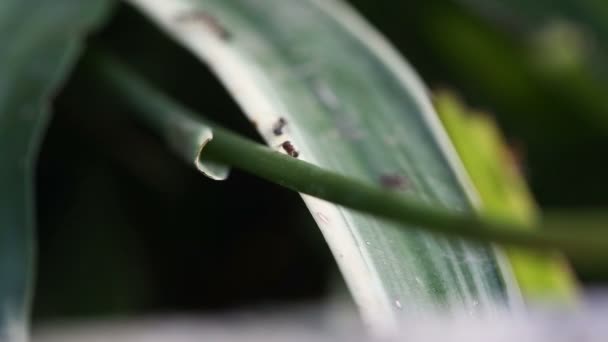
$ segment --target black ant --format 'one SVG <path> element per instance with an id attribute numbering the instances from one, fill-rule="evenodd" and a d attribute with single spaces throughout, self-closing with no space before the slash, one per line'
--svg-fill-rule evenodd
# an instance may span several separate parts
<path id="1" fill-rule="evenodd" d="M 297 158 L 299 155 L 299 153 L 291 143 L 290 141 L 285 141 L 280 145 L 287 153 L 289 155 L 292 157 Z"/>
<path id="2" fill-rule="evenodd" d="M 283 130 L 287 124 L 287 121 L 283 118 L 282 117 L 278 119 L 278 120 L 273 126 L 273 133 L 275 136 L 279 136 L 283 134 Z"/>

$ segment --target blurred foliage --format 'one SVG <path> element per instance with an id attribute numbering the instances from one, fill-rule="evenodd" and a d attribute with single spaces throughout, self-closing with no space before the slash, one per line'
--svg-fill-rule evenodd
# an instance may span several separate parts
<path id="1" fill-rule="evenodd" d="M 133 122 L 113 104 L 95 99 L 95 82 L 77 72 L 55 103 L 55 116 L 43 148 L 38 174 L 40 261 L 35 313 L 38 318 L 183 310 L 222 310 L 256 303 L 307 300 L 327 295 L 327 284 L 336 267 L 315 225 L 296 194 L 235 171 L 230 182 L 218 184 L 202 177 L 171 155 L 158 140 Z M 407 2 L 354 0 L 350 1 L 397 46 L 431 87 L 440 86 L 457 89 L 467 102 L 492 114 L 510 142 L 520 147 L 525 173 L 538 204 L 544 208 L 606 205 L 608 164 L 601 154 L 608 146 L 608 97 L 602 95 L 608 81 L 603 50 L 602 11 L 591 11 L 595 19 L 581 21 L 585 14 L 570 15 L 573 11 L 556 12 L 548 1 L 535 3 L 538 13 L 552 13 L 541 20 L 527 20 L 516 13 L 530 13 L 524 1 L 503 1 L 508 16 L 484 8 L 485 1 L 421 0 Z M 212 119 L 255 139 L 259 139 L 221 86 L 206 69 L 133 10 L 121 4 L 104 31 L 91 40 L 109 46 L 133 62 L 143 74 L 186 105 L 213 115 Z M 603 281 L 608 275 L 589 273 L 581 274 L 585 280 Z M 559 3 L 578 3 L 574 0 Z"/>

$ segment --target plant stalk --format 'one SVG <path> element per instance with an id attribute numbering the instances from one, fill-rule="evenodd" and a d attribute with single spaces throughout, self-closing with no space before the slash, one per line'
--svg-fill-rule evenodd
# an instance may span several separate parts
<path id="1" fill-rule="evenodd" d="M 219 162 L 242 170 L 287 188 L 385 219 L 392 220 L 408 228 L 414 227 L 448 235 L 464 237 L 475 241 L 489 241 L 503 244 L 527 246 L 536 248 L 561 250 L 575 262 L 595 267 L 604 267 L 608 258 L 608 236 L 600 229 L 579 230 L 555 229 L 545 225 L 534 230 L 509 221 L 466 213 L 455 212 L 421 203 L 401 193 L 323 169 L 312 164 L 273 150 L 229 131 L 206 120 L 199 115 L 175 102 L 160 91 L 154 88 L 123 64 L 105 53 L 97 52 L 85 58 L 91 73 L 108 85 L 114 95 L 118 96 L 146 123 L 158 134 L 165 137 L 174 137 L 183 134 L 183 148 L 189 150 L 200 150 L 200 141 L 190 137 L 193 123 L 195 127 L 210 127 L 213 132 L 213 139 L 205 145 L 199 156 L 202 162 L 207 161 Z"/>

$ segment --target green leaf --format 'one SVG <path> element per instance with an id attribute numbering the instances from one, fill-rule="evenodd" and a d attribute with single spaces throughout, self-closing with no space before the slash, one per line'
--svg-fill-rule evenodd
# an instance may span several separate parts
<path id="1" fill-rule="evenodd" d="M 465 177 L 455 152 L 438 121 L 422 84 L 411 69 L 380 36 L 346 5 L 338 1 L 316 0 L 231 1 L 215 0 L 131 0 L 134 4 L 209 65 L 229 90 L 269 145 L 280 151 L 282 143 L 289 140 L 300 153 L 299 158 L 328 169 L 363 180 L 384 184 L 428 204 L 461 211 L 472 211 L 477 198 Z M 337 261 L 364 319 L 371 328 L 380 332 L 393 329 L 402 313 L 421 313 L 431 309 L 464 308 L 474 313 L 491 313 L 520 303 L 519 291 L 499 251 L 491 246 L 473 246 L 459 240 L 442 238 L 416 230 L 404 231 L 389 223 L 307 196 L 303 196 Z M 280 134 L 274 132 L 280 117 L 288 122 Z"/>
<path id="2" fill-rule="evenodd" d="M 65 0 L 3 0 L 0 4 L 0 76 L 0 158 L 0 341 L 23 341 L 27 332 L 34 260 L 34 232 L 35 216 L 33 180 L 38 149 L 49 117 L 48 102 L 73 63 L 81 46 L 83 37 L 101 18 L 109 3 L 104 0 L 74 1 Z"/>
<path id="3" fill-rule="evenodd" d="M 517 159 L 509 149 L 491 117 L 483 113 L 469 111 L 452 93 L 441 91 L 435 95 L 435 106 L 481 198 L 480 210 L 484 215 L 495 217 L 521 224 L 524 229 L 528 226 L 531 230 L 539 219 L 538 210 L 520 173 Z M 576 303 L 578 294 L 576 280 L 563 256 L 556 253 L 545 253 L 529 249 L 509 247 L 506 252 L 519 285 L 526 300 L 531 303 L 538 303 L 545 305 L 549 303 L 570 304 Z"/>

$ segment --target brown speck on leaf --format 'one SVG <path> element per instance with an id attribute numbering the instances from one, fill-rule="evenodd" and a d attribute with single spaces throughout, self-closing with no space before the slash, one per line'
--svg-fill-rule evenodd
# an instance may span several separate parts
<path id="1" fill-rule="evenodd" d="M 279 136 L 283 134 L 283 130 L 287 124 L 287 121 L 283 118 L 281 116 L 273 126 L 273 133 L 275 136 Z"/>
<path id="2" fill-rule="evenodd" d="M 395 174 L 384 174 L 380 176 L 379 181 L 382 186 L 388 189 L 398 190 L 407 188 L 408 182 L 406 177 L 401 175 Z"/>
<path id="3" fill-rule="evenodd" d="M 192 10 L 180 14 L 174 19 L 178 22 L 189 23 L 200 23 L 204 25 L 212 32 L 222 40 L 229 40 L 231 36 L 230 32 L 224 27 L 221 24 L 216 18 L 206 12 L 199 10 Z"/>
<path id="4" fill-rule="evenodd" d="M 290 141 L 286 141 L 282 143 L 281 146 L 287 153 L 289 155 L 292 157 L 297 158 L 299 155 L 299 153 L 291 143 Z"/>

